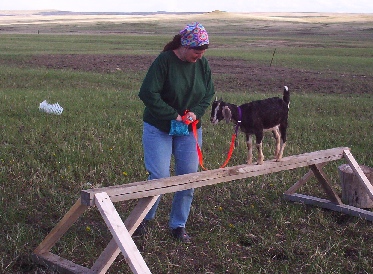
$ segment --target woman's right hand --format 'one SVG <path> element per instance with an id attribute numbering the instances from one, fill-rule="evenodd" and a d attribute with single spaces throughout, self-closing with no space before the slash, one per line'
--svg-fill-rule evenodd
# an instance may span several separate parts
<path id="1" fill-rule="evenodd" d="M 182 117 L 178 114 L 177 118 L 175 119 L 178 121 L 182 121 Z"/>

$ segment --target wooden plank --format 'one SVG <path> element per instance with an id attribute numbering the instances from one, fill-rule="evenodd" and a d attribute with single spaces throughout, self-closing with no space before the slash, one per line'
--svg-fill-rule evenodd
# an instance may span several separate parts
<path id="1" fill-rule="evenodd" d="M 110 198 L 112 202 L 115 202 L 165 194 L 187 189 L 200 187 L 241 179 L 298 168 L 322 163 L 340 159 L 343 157 L 343 151 L 349 148 L 334 148 L 326 150 L 285 157 L 279 163 L 273 160 L 264 162 L 263 165 L 243 165 L 194 173 L 149 181 L 145 181 L 97 189 L 83 190 L 81 193 L 82 203 L 90 206 L 94 205 L 94 194 L 100 192 L 106 192 Z"/>
<path id="2" fill-rule="evenodd" d="M 80 197 L 75 204 L 71 208 L 60 221 L 52 230 L 34 251 L 35 254 L 42 254 L 50 251 L 50 250 L 55 244 L 67 231 L 80 216 L 84 213 L 88 206 L 82 205 Z"/>
<path id="3" fill-rule="evenodd" d="M 295 193 L 296 194 L 287 195 L 289 194 L 284 194 L 284 199 L 295 202 L 303 202 L 301 203 L 317 206 L 331 210 L 339 212 L 353 216 L 365 219 L 369 221 L 373 221 L 373 212 L 366 210 L 347 205 L 343 204 L 342 205 L 338 205 L 334 203 L 329 200 L 319 198 Z"/>
<path id="4" fill-rule="evenodd" d="M 364 173 L 361 169 L 359 165 L 356 161 L 354 157 L 352 155 L 349 150 L 345 150 L 344 153 L 345 158 L 346 158 L 355 174 L 356 174 L 359 180 L 359 181 L 366 190 L 370 198 L 373 199 L 373 187 Z"/>
<path id="5" fill-rule="evenodd" d="M 326 193 L 331 200 L 333 202 L 340 205 L 343 204 L 340 198 L 331 186 L 327 177 L 325 173 L 315 165 L 311 165 L 310 167 L 313 172 L 315 176 L 321 184 Z"/>
<path id="6" fill-rule="evenodd" d="M 67 260 L 52 253 L 48 252 L 47 253 L 41 254 L 34 254 L 33 253 L 32 258 L 34 262 L 45 266 L 48 268 L 48 272 L 56 272 L 64 274 L 68 274 L 77 273 L 85 274 L 90 273 L 89 269 L 80 265 L 74 263 L 74 262 Z"/>
<path id="7" fill-rule="evenodd" d="M 132 239 L 130 234 L 126 228 L 114 206 L 106 192 L 101 193 L 95 193 L 95 201 L 96 205 L 100 212 L 105 222 L 113 236 L 125 259 L 134 274 L 135 273 L 142 274 L 151 273 L 144 260 Z"/>
<path id="8" fill-rule="evenodd" d="M 284 194 L 292 194 L 294 193 L 308 181 L 314 176 L 314 174 L 312 170 L 309 170 L 303 177 L 287 190 Z M 316 165 L 321 169 L 327 164 L 326 162 Z"/>
<path id="9" fill-rule="evenodd" d="M 140 199 L 135 207 L 127 218 L 124 223 L 125 227 L 127 228 L 130 235 L 132 235 L 140 223 L 155 203 L 159 196 L 153 197 L 148 197 Z M 113 263 L 118 255 L 120 254 L 120 250 L 114 238 L 113 238 L 105 249 L 101 254 L 92 267 L 91 270 L 94 273 L 105 273 Z"/>

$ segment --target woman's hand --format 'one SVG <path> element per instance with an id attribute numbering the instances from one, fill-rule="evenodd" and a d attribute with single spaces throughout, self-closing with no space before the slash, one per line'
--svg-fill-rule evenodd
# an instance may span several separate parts
<path id="1" fill-rule="evenodd" d="M 188 112 L 186 115 L 187 117 L 192 119 L 192 121 L 195 121 L 197 119 L 196 115 L 192 112 Z"/>
<path id="2" fill-rule="evenodd" d="M 193 112 L 189 112 L 187 113 L 183 116 L 182 116 L 178 115 L 176 119 L 178 121 L 183 121 L 183 117 L 185 118 L 186 117 L 190 122 L 194 122 L 195 121 L 197 117 L 196 116 Z"/>

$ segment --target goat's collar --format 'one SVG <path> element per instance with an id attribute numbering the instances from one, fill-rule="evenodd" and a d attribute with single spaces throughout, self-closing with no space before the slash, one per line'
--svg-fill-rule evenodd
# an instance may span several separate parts
<path id="1" fill-rule="evenodd" d="M 238 115 L 238 119 L 236 124 L 235 133 L 237 136 L 238 130 L 241 124 L 242 116 L 241 108 L 238 106 L 237 107 Z"/>

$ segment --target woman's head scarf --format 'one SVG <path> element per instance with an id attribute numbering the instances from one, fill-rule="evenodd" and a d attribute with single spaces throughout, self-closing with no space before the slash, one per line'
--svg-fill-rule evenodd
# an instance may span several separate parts
<path id="1" fill-rule="evenodd" d="M 209 40 L 207 32 L 203 26 L 203 25 L 197 22 L 196 21 L 195 23 L 188 25 L 182 30 L 180 31 L 181 39 L 181 44 L 182 46 L 195 47 L 200 47 L 200 46 L 209 44 Z"/>

